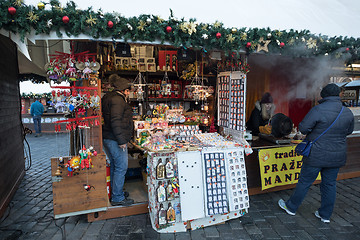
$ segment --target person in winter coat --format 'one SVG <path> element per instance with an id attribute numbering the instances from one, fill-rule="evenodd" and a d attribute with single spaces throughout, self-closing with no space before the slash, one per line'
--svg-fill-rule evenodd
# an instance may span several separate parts
<path id="1" fill-rule="evenodd" d="M 128 97 L 130 93 L 130 83 L 127 79 L 119 77 L 116 73 L 109 76 L 109 82 L 114 89 L 113 91 L 105 94 L 102 99 L 102 112 L 104 121 L 102 134 L 103 136 L 103 141 L 104 149 L 110 161 L 110 174 L 112 194 L 111 197 L 111 203 L 113 206 L 122 205 L 126 206 L 131 205 L 134 201 L 126 196 L 123 190 L 124 183 L 128 165 L 128 153 L 127 144 L 131 139 L 133 132 L 132 109 L 128 102 Z"/>
<path id="2" fill-rule="evenodd" d="M 321 177 L 321 182 L 320 186 L 321 196 L 321 207 L 315 212 L 315 216 L 325 223 L 329 223 L 334 207 L 336 195 L 336 181 L 340 166 L 344 166 L 346 162 L 346 153 L 347 149 L 346 136 L 352 133 L 354 126 L 354 116 L 351 110 L 345 107 L 343 111 L 338 119 L 332 127 L 313 144 L 309 157 L 303 156 L 303 164 L 301 170 L 299 179 L 295 189 L 292 195 L 288 201 L 279 200 L 278 205 L 290 215 L 294 215 L 301 204 L 306 195 L 308 190 L 317 177 L 320 171 Z M 328 84 L 322 89 L 321 94 L 322 99 L 319 102 L 320 104 L 312 108 L 299 125 L 299 130 L 306 135 L 306 139 L 312 141 L 322 133 L 334 122 L 341 110 L 343 105 L 339 96 L 340 92 L 340 88 L 335 84 Z"/>
<path id="3" fill-rule="evenodd" d="M 40 102 L 38 97 L 36 97 L 36 101 L 35 102 L 31 104 L 30 111 L 30 113 L 33 119 L 35 132 L 36 132 L 35 137 L 41 136 L 41 119 L 44 112 L 44 107 Z"/>
<path id="4" fill-rule="evenodd" d="M 269 123 L 269 119 L 274 115 L 275 107 L 273 103 L 273 99 L 270 93 L 268 92 L 267 92 L 263 94 L 262 98 L 255 103 L 255 108 L 254 108 L 248 121 L 246 124 L 246 128 L 251 131 L 253 135 L 257 136 L 260 132 L 259 127 L 267 125 Z"/>

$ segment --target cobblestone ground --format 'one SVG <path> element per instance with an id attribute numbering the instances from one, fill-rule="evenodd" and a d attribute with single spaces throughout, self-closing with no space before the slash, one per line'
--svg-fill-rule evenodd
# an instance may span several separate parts
<path id="1" fill-rule="evenodd" d="M 320 193 L 319 186 L 315 185 L 311 187 L 303 203 L 295 216 L 289 216 L 276 205 L 279 198 L 287 199 L 293 190 L 286 190 L 254 196 L 250 196 L 250 206 L 249 213 L 242 217 L 219 225 L 184 233 L 166 234 L 159 234 L 152 229 L 148 214 L 117 218 L 88 223 L 86 215 L 82 215 L 55 220 L 53 218 L 52 191 L 50 168 L 50 158 L 54 156 L 68 155 L 68 134 L 45 134 L 37 138 L 31 135 L 27 137 L 31 147 L 32 159 L 32 166 L 27 172 L 0 223 L 0 239 L 39 239 L 43 240 L 80 239 L 88 240 L 95 239 L 154 240 L 158 239 L 163 240 L 180 240 L 191 239 L 195 240 L 210 239 L 314 239 L 354 240 L 360 238 L 360 178 L 356 178 L 339 181 L 337 187 L 337 200 L 330 224 L 321 223 L 313 214 L 320 204 Z"/>

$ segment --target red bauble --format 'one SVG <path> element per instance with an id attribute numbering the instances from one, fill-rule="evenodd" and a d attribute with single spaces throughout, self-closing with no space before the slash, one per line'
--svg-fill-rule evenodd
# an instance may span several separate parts
<path id="1" fill-rule="evenodd" d="M 16 14 L 16 9 L 13 7 L 9 7 L 8 10 L 9 14 L 14 15 Z"/>
<path id="2" fill-rule="evenodd" d="M 65 24 L 69 23 L 69 17 L 67 16 L 63 16 L 62 20 L 64 24 L 65 22 Z"/>
<path id="3" fill-rule="evenodd" d="M 216 33 L 216 37 L 218 40 L 221 36 L 221 33 L 217 32 L 219 33 Z"/>
<path id="4" fill-rule="evenodd" d="M 172 31 L 172 27 L 168 26 L 166 28 L 166 32 L 170 33 Z"/>
<path id="5" fill-rule="evenodd" d="M 108 21 L 107 26 L 110 28 L 112 28 L 114 25 L 115 24 L 111 21 Z"/>
<path id="6" fill-rule="evenodd" d="M 251 46 L 251 42 L 247 42 L 246 47 L 246 48 L 250 48 Z"/>
<path id="7" fill-rule="evenodd" d="M 348 48 L 346 48 L 347 53 L 350 49 Z"/>
<path id="8" fill-rule="evenodd" d="M 282 41 L 279 46 L 281 47 L 279 48 L 283 48 L 285 45 L 284 41 L 283 43 Z"/>

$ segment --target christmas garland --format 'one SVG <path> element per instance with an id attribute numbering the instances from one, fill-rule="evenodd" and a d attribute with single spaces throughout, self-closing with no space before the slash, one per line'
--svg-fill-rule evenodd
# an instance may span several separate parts
<path id="1" fill-rule="evenodd" d="M 40 98 L 50 99 L 52 98 L 52 94 L 50 93 L 41 93 L 43 94 L 34 93 L 30 92 L 29 94 L 25 93 L 23 93 L 21 94 L 21 98 L 27 99 Z"/>
<path id="2" fill-rule="evenodd" d="M 103 13 L 101 9 L 94 11 L 91 7 L 85 10 L 78 9 L 73 1 L 69 1 L 63 8 L 58 0 L 52 0 L 48 3 L 41 2 L 36 6 L 25 5 L 22 0 L 1 0 L 0 5 L 0 28 L 19 34 L 24 39 L 34 29 L 36 34 L 49 34 L 54 30 L 61 39 L 63 31 L 69 36 L 77 36 L 85 34 L 94 39 L 105 38 L 110 38 L 127 42 L 136 41 L 169 43 L 177 47 L 193 48 L 206 50 L 219 49 L 229 52 L 233 51 L 260 52 L 271 54 L 281 54 L 295 57 L 330 56 L 345 60 L 350 63 L 360 59 L 360 38 L 346 37 L 341 36 L 329 37 L 325 35 L 315 35 L 306 30 L 299 31 L 295 30 L 272 30 L 268 28 L 225 28 L 221 22 L 210 24 L 196 22 L 196 19 L 185 20 L 175 18 L 170 10 L 170 17 L 166 20 L 154 15 L 148 15 L 144 14 L 137 17 L 126 18 L 117 13 Z M 46 4 L 50 4 L 50 10 L 45 9 Z"/>

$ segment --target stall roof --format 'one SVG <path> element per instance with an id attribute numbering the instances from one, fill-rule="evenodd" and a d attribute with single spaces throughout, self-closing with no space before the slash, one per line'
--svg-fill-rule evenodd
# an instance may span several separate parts
<path id="1" fill-rule="evenodd" d="M 360 87 L 360 80 L 354 80 L 354 81 L 347 83 L 345 87 L 347 88 L 350 87 Z"/>
<path id="2" fill-rule="evenodd" d="M 117 12 L 126 17 L 138 16 L 142 14 L 158 15 L 165 19 L 169 17 L 170 13 L 169 9 L 172 9 L 175 17 L 189 19 L 196 18 L 198 22 L 213 23 L 217 20 L 221 22 L 227 27 L 234 27 L 267 28 L 283 30 L 295 29 L 296 30 L 308 30 L 315 34 L 319 34 L 331 36 L 337 36 L 360 37 L 360 29 L 354 26 L 360 26 L 360 1 L 354 0 L 277 0 L 273 1 L 263 0 L 252 1 L 242 0 L 233 1 L 229 0 L 225 0 L 220 2 L 214 1 L 206 1 L 202 0 L 198 1 L 188 0 L 177 1 L 159 0 L 155 1 L 141 0 L 134 0 L 126 4 L 122 1 L 104 0 L 73 0 L 79 8 L 84 9 L 91 7 L 95 10 L 102 9 L 103 12 Z M 24 0 L 25 4 L 37 5 L 40 0 Z M 64 6 L 68 0 L 59 0 Z M 50 7 L 48 3 L 46 6 Z"/>

